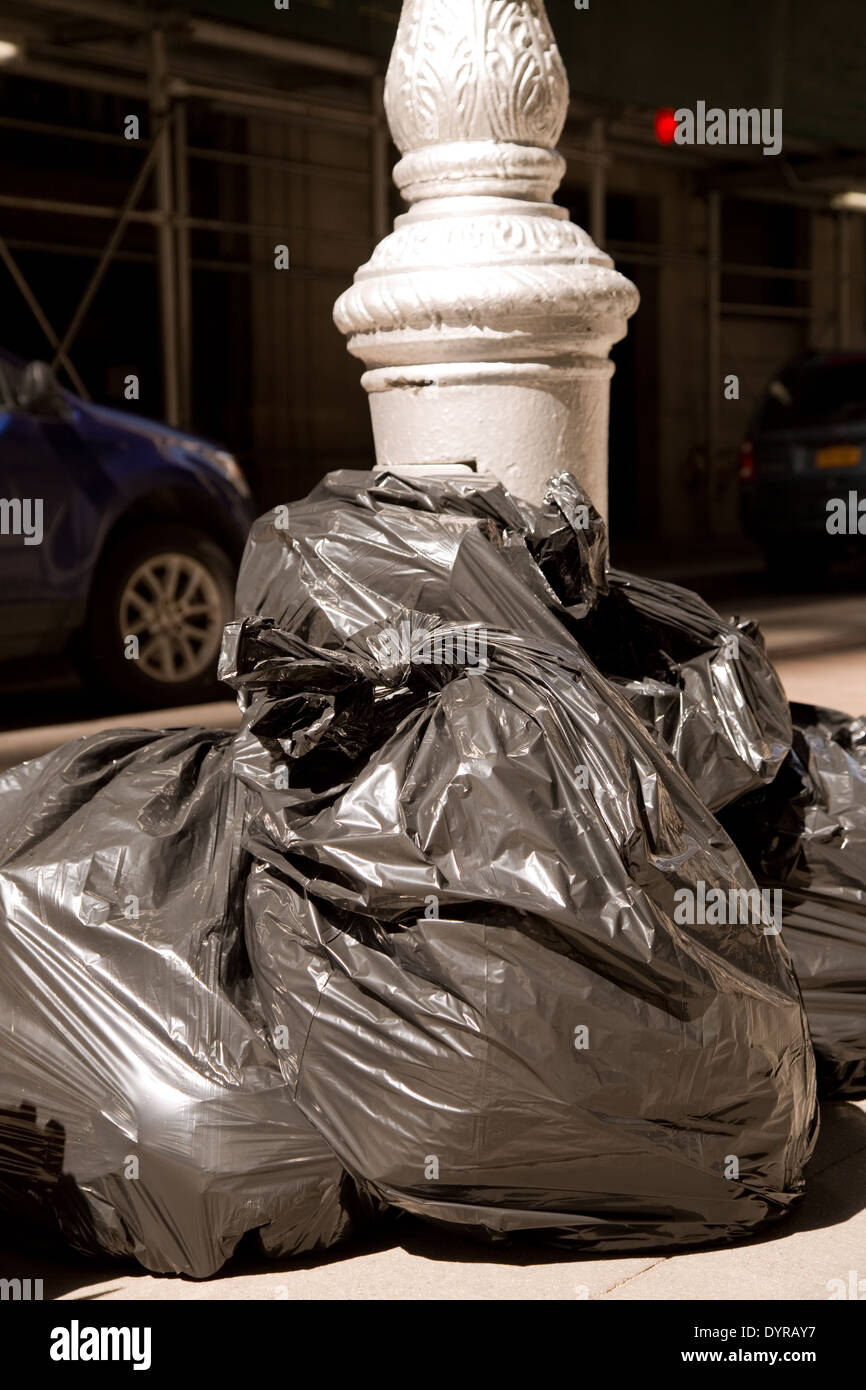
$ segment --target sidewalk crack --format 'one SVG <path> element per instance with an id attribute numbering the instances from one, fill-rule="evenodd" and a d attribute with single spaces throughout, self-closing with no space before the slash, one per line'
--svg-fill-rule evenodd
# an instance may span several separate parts
<path id="1" fill-rule="evenodd" d="M 610 1293 L 618 1289 L 627 1285 L 671 1258 L 670 1256 L 662 1256 L 651 1264 L 629 1276 L 618 1281 L 602 1291 L 601 1297 L 604 1298 Z"/>

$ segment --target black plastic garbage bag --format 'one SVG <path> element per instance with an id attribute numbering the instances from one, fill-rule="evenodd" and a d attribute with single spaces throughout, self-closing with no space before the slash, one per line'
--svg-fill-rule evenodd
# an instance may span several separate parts
<path id="1" fill-rule="evenodd" d="M 791 724 L 786 697 L 754 625 L 727 623 L 695 594 L 676 586 L 608 569 L 604 524 L 572 476 L 563 473 L 550 480 L 547 504 L 541 509 L 513 498 L 494 479 L 412 480 L 387 474 L 331 473 L 304 501 L 266 513 L 253 526 L 238 581 L 236 616 L 267 616 L 322 646 L 338 645 L 360 627 L 411 608 L 454 621 L 483 622 L 558 641 L 565 625 L 689 775 L 706 804 L 714 810 L 771 781 L 791 746 Z"/>
<path id="2" fill-rule="evenodd" d="M 801 985 L 817 1059 L 819 1084 L 823 1095 L 849 1098 L 866 1094 L 866 720 L 807 705 L 793 704 L 794 739 L 792 751 L 770 788 L 747 796 L 724 812 L 724 821 L 763 887 L 782 891 L 784 931 Z"/>
<path id="3" fill-rule="evenodd" d="M 742 1235 L 784 1212 L 797 1197 L 815 1133 L 814 1063 L 785 941 L 762 921 L 682 915 L 683 899 L 732 903 L 758 891 L 739 853 L 658 737 L 584 652 L 578 637 L 604 595 L 603 534 L 572 485 L 540 513 L 479 482 L 422 489 L 336 475 L 306 503 L 259 524 L 244 565 L 238 607 L 277 619 L 231 625 L 221 667 L 246 712 L 241 733 L 102 734 L 4 776 L 0 798 L 0 1202 L 44 1215 L 83 1249 L 134 1255 L 150 1269 L 210 1274 L 250 1232 L 265 1250 L 288 1254 L 327 1246 L 385 1207 L 491 1235 L 545 1236 L 595 1251 L 674 1246 Z M 737 777 L 759 784 L 768 767 L 745 764 L 728 738 Z"/>
<path id="4" fill-rule="evenodd" d="M 385 663 L 382 626 L 357 632 L 347 647 L 327 653 L 264 620 L 249 620 L 228 633 L 222 674 L 248 701 L 248 726 L 258 737 L 237 760 L 237 772 L 256 799 L 243 840 L 254 864 L 247 887 L 247 940 L 252 966 L 293 1098 L 359 1184 L 389 1206 L 489 1236 L 540 1236 L 599 1251 L 692 1244 L 745 1233 L 783 1212 L 797 1194 L 815 1133 L 813 1060 L 786 946 L 759 924 L 676 925 L 677 893 L 709 885 L 725 894 L 753 887 L 747 869 L 718 823 L 626 705 L 564 633 L 557 644 L 488 629 L 484 665 L 452 654 L 479 650 L 479 630 L 409 616 L 421 634 L 403 665 Z"/>
<path id="5" fill-rule="evenodd" d="M 232 767 L 233 737 L 195 729 L 160 735 L 144 731 L 110 732 L 82 740 L 0 777 L 0 1198 L 5 1232 L 14 1221 L 26 1237 L 55 1227 L 79 1250 L 136 1257 L 149 1270 L 206 1276 L 218 1270 L 246 1232 L 256 1232 L 260 1252 L 291 1255 L 333 1243 L 363 1206 L 329 1146 L 293 1103 L 264 1027 L 243 944 L 243 814 Z"/>
<path id="6" fill-rule="evenodd" d="M 677 585 L 609 570 L 609 590 L 579 629 L 580 642 L 611 681 L 615 682 L 645 726 L 654 730 L 662 743 L 690 777 L 710 810 L 718 810 L 748 791 L 771 782 L 791 746 L 792 730 L 788 703 L 781 683 L 767 655 L 759 629 L 750 621 L 726 622 L 698 595 Z"/>

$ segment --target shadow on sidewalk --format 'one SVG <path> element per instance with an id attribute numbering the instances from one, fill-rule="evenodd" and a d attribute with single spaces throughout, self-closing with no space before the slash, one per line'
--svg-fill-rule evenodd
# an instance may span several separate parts
<path id="1" fill-rule="evenodd" d="M 580 1254 L 561 1247 L 527 1244 L 495 1245 L 427 1225 L 414 1219 L 397 1216 L 378 1227 L 369 1239 L 358 1239 L 326 1252 L 318 1252 L 289 1262 L 267 1261 L 240 1250 L 214 1279 L 316 1268 L 399 1247 L 415 1257 L 455 1263 L 507 1264 L 525 1266 L 616 1258 L 671 1256 L 680 1252 L 665 1249 Z M 866 1207 L 866 1110 L 852 1103 L 826 1103 L 822 1108 L 822 1128 L 816 1151 L 808 1170 L 806 1195 L 796 1212 L 751 1239 L 736 1243 L 738 1248 L 778 1241 L 796 1233 L 825 1229 L 843 1223 Z M 134 1294 L 135 1281 L 147 1274 L 136 1265 L 81 1258 L 51 1242 L 37 1248 L 14 1247 L 0 1251 L 0 1278 L 43 1278 L 45 1299 L 77 1294 L 81 1300 L 100 1300 L 124 1288 Z M 204 1292 L 209 1282 L 166 1276 L 164 1298 L 187 1297 L 180 1287 L 196 1283 Z M 731 1248 L 729 1242 L 702 1247 L 692 1246 L 685 1253 L 697 1253 L 698 1249 Z"/>

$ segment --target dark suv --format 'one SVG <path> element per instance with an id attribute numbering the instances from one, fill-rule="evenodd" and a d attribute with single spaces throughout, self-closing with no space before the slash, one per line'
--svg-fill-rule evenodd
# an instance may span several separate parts
<path id="1" fill-rule="evenodd" d="M 223 625 L 232 617 L 235 571 L 254 513 L 247 485 L 234 457 L 206 441 L 131 414 L 87 403 L 58 386 L 45 363 L 24 363 L 0 351 L 0 659 L 47 656 L 71 649 L 85 670 L 140 703 L 160 707 L 205 697 L 212 692 Z"/>
<path id="2" fill-rule="evenodd" d="M 857 524 L 857 501 L 851 506 L 851 493 L 863 498 L 866 514 L 866 354 L 859 352 L 810 352 L 787 365 L 769 385 L 755 417 L 749 438 L 741 447 L 740 477 L 742 518 L 747 534 L 761 545 L 772 568 L 788 572 L 800 567 L 823 567 L 833 559 L 866 548 Z"/>

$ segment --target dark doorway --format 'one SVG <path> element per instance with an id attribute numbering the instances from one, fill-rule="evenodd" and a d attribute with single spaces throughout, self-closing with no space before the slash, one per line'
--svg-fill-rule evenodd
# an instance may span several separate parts
<path id="1" fill-rule="evenodd" d="M 613 540 L 649 539 L 656 534 L 658 513 L 658 274 L 655 262 L 659 229 L 658 199 L 653 196 L 610 193 L 606 201 L 606 227 L 605 250 L 615 259 L 617 269 L 636 284 L 642 297 L 638 313 L 630 320 L 625 338 L 610 353 L 616 369 L 611 383 L 609 449 L 610 534 Z M 590 222 L 588 191 L 584 187 L 565 184 L 556 199 L 568 208 L 573 221 L 588 229 Z"/>
<path id="2" fill-rule="evenodd" d="M 610 352 L 616 369 L 611 384 L 609 453 L 610 531 L 612 540 L 650 539 L 656 534 L 658 518 L 658 419 L 659 379 L 658 269 L 653 262 L 659 234 L 658 200 L 655 196 L 608 194 L 606 210 L 606 250 L 614 257 L 616 268 L 636 285 L 642 297 L 638 311 L 629 321 L 627 334 Z"/>

